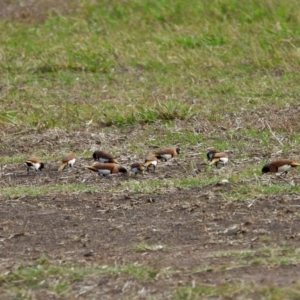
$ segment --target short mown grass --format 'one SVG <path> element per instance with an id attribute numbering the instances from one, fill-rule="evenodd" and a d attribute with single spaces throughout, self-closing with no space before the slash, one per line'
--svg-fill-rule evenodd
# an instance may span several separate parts
<path id="1" fill-rule="evenodd" d="M 0 49 L 1 53 L 0 65 L 5 75 L 1 77 L 2 95 L 2 110 L 0 114 L 0 126 L 36 128 L 43 130 L 56 127 L 79 128 L 87 121 L 94 120 L 94 126 L 131 125 L 142 123 L 154 123 L 178 119 L 205 118 L 213 122 L 220 122 L 230 114 L 239 114 L 244 110 L 256 110 L 269 105 L 278 109 L 288 104 L 296 104 L 299 90 L 297 66 L 299 58 L 298 51 L 299 21 L 296 12 L 300 4 L 296 1 L 275 0 L 270 3 L 254 0 L 245 5 L 230 0 L 222 1 L 193 1 L 186 5 L 181 0 L 171 1 L 163 0 L 154 5 L 150 1 L 121 4 L 117 1 L 101 3 L 82 3 L 71 16 L 61 14 L 51 15 L 43 21 L 19 22 L 0 22 L 0 28 L 3 35 Z"/>

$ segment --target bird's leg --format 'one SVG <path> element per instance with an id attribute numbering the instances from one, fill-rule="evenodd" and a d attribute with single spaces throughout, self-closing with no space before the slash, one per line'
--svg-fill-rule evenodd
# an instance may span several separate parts
<path id="1" fill-rule="evenodd" d="M 285 178 L 288 172 L 286 171 L 282 172 L 279 176 L 279 177 L 284 177 Z M 285 176 L 283 176 L 283 175 L 284 175 Z"/>
<path id="2" fill-rule="evenodd" d="M 174 162 L 175 161 L 177 165 L 181 166 L 178 161 L 174 158 Z"/>
<path id="3" fill-rule="evenodd" d="M 175 158 L 174 160 L 178 166 L 180 166 L 186 173 L 186 170 Z"/>
<path id="4" fill-rule="evenodd" d="M 286 178 L 287 171 L 284 172 L 279 175 L 279 179 L 285 182 L 291 186 L 292 186 L 294 185 L 290 183 Z M 285 174 L 285 176 L 284 177 L 280 175 Z"/>

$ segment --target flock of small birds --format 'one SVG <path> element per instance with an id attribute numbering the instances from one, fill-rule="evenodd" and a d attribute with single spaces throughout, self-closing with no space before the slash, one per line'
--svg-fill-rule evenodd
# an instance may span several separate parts
<path id="1" fill-rule="evenodd" d="M 92 157 L 96 163 L 86 167 L 90 170 L 105 178 L 111 177 L 110 175 L 118 173 L 128 173 L 127 169 L 119 164 L 119 163 L 115 157 L 109 153 L 98 150 L 93 153 Z M 160 150 L 148 156 L 143 163 L 137 162 L 133 163 L 130 167 L 131 171 L 135 176 L 140 173 L 143 174 L 145 170 L 149 172 L 151 168 L 154 173 L 159 160 L 160 161 L 167 161 L 179 155 L 181 151 L 180 148 L 175 148 L 171 147 Z M 279 175 L 286 175 L 289 169 L 295 167 L 300 166 L 300 164 L 292 160 L 283 159 L 274 161 L 263 166 L 262 170 L 262 174 L 269 173 L 282 173 Z M 217 168 L 219 165 L 224 166 L 228 163 L 229 159 L 228 153 L 219 151 L 215 149 L 210 149 L 206 155 L 210 165 L 214 164 Z M 27 174 L 29 174 L 30 169 L 35 170 L 36 172 L 44 170 L 45 165 L 38 157 L 32 157 L 25 162 L 27 166 Z M 74 165 L 76 160 L 76 156 L 74 153 L 70 153 L 63 158 L 58 170 L 58 171 L 62 171 L 68 167 L 72 168 Z"/>
<path id="2" fill-rule="evenodd" d="M 110 177 L 110 175 L 118 173 L 128 173 L 127 169 L 119 164 L 116 158 L 112 154 L 102 151 L 98 150 L 93 153 L 92 157 L 95 162 L 93 165 L 85 166 L 90 170 L 94 172 L 98 173 L 98 175 L 106 178 Z M 167 161 L 172 158 L 180 154 L 180 148 L 168 148 L 157 151 L 146 158 L 144 163 L 140 163 L 138 162 L 131 164 L 130 168 L 132 173 L 136 176 L 139 172 L 143 174 L 145 170 L 150 171 L 150 169 L 153 169 L 154 173 L 159 160 L 160 161 Z M 41 171 L 45 168 L 45 164 L 37 157 L 32 157 L 25 162 L 27 166 L 27 174 L 29 174 L 30 170 Z M 57 171 L 62 171 L 68 167 L 72 168 L 74 166 L 76 159 L 75 153 L 70 153 L 63 158 L 59 167 Z"/>

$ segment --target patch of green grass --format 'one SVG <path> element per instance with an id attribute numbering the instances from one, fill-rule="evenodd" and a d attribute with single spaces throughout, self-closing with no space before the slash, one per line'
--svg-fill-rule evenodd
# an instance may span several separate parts
<path id="1" fill-rule="evenodd" d="M 126 188 L 125 189 L 132 192 L 147 193 L 151 194 L 153 193 L 157 193 L 158 191 L 162 191 L 166 189 L 174 188 L 174 184 L 173 180 L 167 180 L 169 179 L 162 180 L 158 179 L 154 179 L 152 180 L 148 180 L 143 182 L 143 185 L 139 182 L 131 180 L 127 182 L 122 182 L 122 189 Z"/>
<path id="2" fill-rule="evenodd" d="M 176 119 L 185 120 L 189 119 L 193 117 L 192 107 L 180 101 L 171 100 L 173 101 L 156 102 L 149 105 L 146 100 L 145 103 L 140 103 L 140 105 L 129 105 L 121 110 L 118 109 L 118 105 L 110 107 L 112 105 L 103 105 L 101 109 L 105 112 L 98 121 L 98 123 L 108 126 L 115 125 L 122 126 L 126 125 L 147 124 L 156 123 L 164 121 L 171 121 Z"/>
<path id="3" fill-rule="evenodd" d="M 86 276 L 99 276 L 106 274 L 120 276 L 127 275 L 143 282 L 151 281 L 156 277 L 159 271 L 143 265 L 137 264 L 132 264 L 116 266 L 96 266 L 92 267 L 78 266 L 66 264 L 53 264 L 44 257 L 37 261 L 37 263 L 32 265 L 23 265 L 12 271 L 0 274 L 0 282 L 2 289 L 19 294 L 23 294 L 23 291 L 42 289 L 46 289 L 55 293 L 61 296 L 69 296 L 72 292 L 72 283 L 83 281 Z"/>
<path id="4" fill-rule="evenodd" d="M 149 244 L 144 241 L 141 242 L 133 247 L 132 250 L 132 251 L 137 252 L 157 251 L 160 250 L 165 249 L 165 246 L 160 244 Z"/>
<path id="5" fill-rule="evenodd" d="M 195 300 L 200 298 L 203 299 L 209 299 L 222 296 L 223 297 L 234 297 L 238 296 L 241 291 L 241 286 L 237 284 L 224 284 L 216 286 L 204 285 L 199 285 L 193 288 L 191 287 L 184 287 L 178 288 L 174 297 L 174 299 L 179 300 L 191 300 L 195 299 Z M 250 291 L 250 285 L 244 285 L 242 289 L 243 294 L 251 292 Z"/>
<path id="6" fill-rule="evenodd" d="M 261 241 L 265 243 L 268 243 L 272 241 L 272 238 L 270 236 L 264 235 L 266 236 L 261 236 L 260 238 L 260 242 Z"/>
<path id="7" fill-rule="evenodd" d="M 300 258 L 299 248 L 286 247 L 274 248 L 264 247 L 266 248 L 261 248 L 257 250 L 248 250 L 244 251 L 236 250 L 216 252 L 214 253 L 214 257 L 232 257 L 237 259 L 233 262 L 234 266 L 248 264 L 246 265 L 251 265 L 256 264 L 263 265 L 271 267 L 274 267 L 282 265 L 290 265 L 296 263 Z M 222 267 L 220 266 L 216 270 Z M 228 267 L 228 265 L 225 266 Z"/>
<path id="8" fill-rule="evenodd" d="M 253 265 L 263 265 L 270 269 L 279 267 L 297 264 L 300 258 L 299 253 L 299 249 L 290 247 L 270 248 L 265 247 L 255 250 L 235 250 L 215 252 L 211 255 L 218 258 L 234 258 L 234 260 L 225 260 L 223 264 L 218 260 L 216 265 L 205 265 L 194 268 L 194 273 L 211 272 L 226 272 L 232 269 L 245 267 Z M 251 296 L 254 292 L 257 299 L 279 299 L 288 297 L 290 299 L 295 299 L 299 296 L 298 283 L 291 287 L 283 288 L 279 288 L 272 286 L 267 286 L 245 283 L 241 283 L 236 280 L 229 285 L 225 284 L 211 285 L 207 286 L 203 285 L 193 287 L 187 287 L 179 288 L 175 297 L 175 299 L 210 299 L 213 297 L 228 297 L 237 298 Z"/>
<path id="9" fill-rule="evenodd" d="M 156 6 L 148 1 L 141 3 L 133 2 L 122 5 L 116 0 L 81 4 L 71 15 L 49 14 L 43 22 L 34 20 L 33 15 L 29 24 L 16 19 L 9 22 L 1 21 L 0 26 L 2 34 L 0 67 L 5 73 L 0 82 L 4 92 L 1 99 L 3 109 L 0 115 L 0 126 L 18 129 L 26 127 L 41 130 L 57 127 L 72 129 L 79 128 L 88 120 L 94 119 L 93 127 L 115 125 L 119 126 L 163 122 L 170 120 L 206 119 L 212 122 L 222 122 L 230 114 L 240 114 L 243 110 L 264 108 L 266 104 L 279 109 L 287 104 L 297 104 L 299 75 L 297 71 L 299 56 L 297 52 L 299 31 L 296 11 L 300 4 L 295 0 L 277 0 L 267 4 L 256 0 L 243 5 L 231 0 L 225 1 L 191 1 L 188 6 L 182 0 L 170 1 L 160 1 Z"/>
<path id="10" fill-rule="evenodd" d="M 200 176 L 202 175 L 198 175 L 194 177 L 188 177 L 180 179 L 176 179 L 174 180 L 175 186 L 183 188 L 202 187 L 209 186 L 207 185 L 215 184 L 220 181 L 220 178 L 216 176 L 206 177 Z"/>
<path id="11" fill-rule="evenodd" d="M 285 182 L 280 182 L 280 178 L 278 183 L 273 183 L 269 185 L 264 185 L 259 182 L 255 184 L 240 184 L 230 191 L 222 195 L 223 199 L 235 201 L 240 201 L 263 195 L 274 195 L 291 193 L 300 191 L 300 186 L 293 186 Z"/>
<path id="12" fill-rule="evenodd" d="M 194 267 L 193 273 L 199 273 L 206 272 L 210 272 L 214 271 L 214 267 L 213 267 L 206 265 L 201 265 L 203 266 L 199 266 L 195 268 Z"/>
<path id="13" fill-rule="evenodd" d="M 122 188 L 132 192 L 149 193 L 149 194 L 162 192 L 162 193 L 166 190 L 177 188 L 182 188 L 201 187 L 216 183 L 221 180 L 217 177 L 203 178 L 201 176 L 197 176 L 193 177 L 188 176 L 180 179 L 174 178 L 176 179 L 150 179 L 142 183 L 135 181 L 122 182 Z"/>
<path id="14" fill-rule="evenodd" d="M 187 147 L 191 145 L 196 145 L 200 143 L 203 139 L 203 136 L 194 132 L 190 130 L 183 130 L 177 133 L 175 129 L 174 130 L 174 125 L 173 123 L 169 123 L 163 127 L 164 129 L 162 133 L 161 131 L 162 138 L 157 135 L 153 136 L 151 140 L 151 144 L 153 144 L 163 148 L 163 147 L 174 146 L 178 145 L 180 148 L 181 144 L 183 146 L 182 151 L 182 152 L 178 158 L 180 160 L 181 155 L 185 156 L 184 149 L 184 147 Z"/>
<path id="15" fill-rule="evenodd" d="M 1 158 L 0 165 L 3 165 L 17 163 L 23 163 L 25 166 L 25 162 L 28 158 L 29 160 L 29 157 L 21 156 L 2 156 Z"/>
<path id="16" fill-rule="evenodd" d="M 154 279 L 157 276 L 158 272 L 158 271 L 152 268 L 145 266 L 144 266 L 137 264 L 133 264 L 125 266 L 118 268 L 112 268 L 111 271 L 113 273 L 124 273 L 129 275 L 141 281 L 150 281 Z"/>
<path id="17" fill-rule="evenodd" d="M 97 187 L 92 186 L 88 186 L 84 184 L 66 184 L 62 185 L 58 184 L 50 186 L 41 186 L 35 184 L 28 186 L 20 186 L 22 185 L 6 187 L 2 188 L 0 193 L 4 198 L 15 199 L 23 197 L 28 197 L 26 196 L 33 197 L 44 196 L 50 194 L 62 194 L 85 193 L 91 193 L 96 191 Z"/>
<path id="18" fill-rule="evenodd" d="M 241 297 L 243 298 L 252 297 L 254 293 L 256 299 L 266 299 L 279 300 L 288 298 L 289 299 L 295 299 L 295 300 L 299 298 L 299 285 L 297 284 L 288 287 L 284 287 L 270 286 L 266 287 L 258 286 L 254 284 L 240 283 L 232 283 L 228 284 L 222 284 L 213 286 L 203 285 L 198 285 L 193 288 L 189 286 L 185 287 L 181 287 L 177 289 L 174 299 L 179 300 L 193 300 L 200 299 L 225 298 L 234 298 L 236 299 Z"/>

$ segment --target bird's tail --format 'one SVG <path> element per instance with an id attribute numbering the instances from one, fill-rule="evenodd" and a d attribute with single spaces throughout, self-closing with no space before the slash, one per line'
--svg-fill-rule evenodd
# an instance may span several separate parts
<path id="1" fill-rule="evenodd" d="M 97 172 L 98 171 L 96 167 L 94 166 L 87 166 L 88 169 L 92 171 Z"/>
<path id="2" fill-rule="evenodd" d="M 67 165 L 68 163 L 67 162 L 63 162 L 60 166 L 58 170 L 58 171 L 62 171 Z"/>
<path id="3" fill-rule="evenodd" d="M 291 165 L 293 167 L 300 166 L 300 164 L 296 162 L 292 162 Z"/>
<path id="4" fill-rule="evenodd" d="M 148 166 L 152 164 L 152 161 L 150 160 L 147 161 L 147 159 L 143 165 L 145 165 L 143 166 L 147 168 Z"/>
<path id="5" fill-rule="evenodd" d="M 217 158 L 213 158 L 211 162 L 208 164 L 211 165 L 219 161 L 221 159 Z"/>

